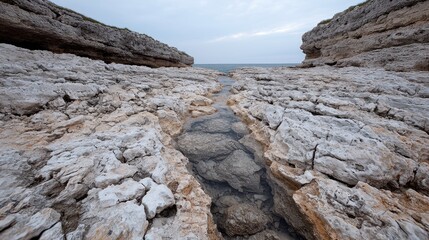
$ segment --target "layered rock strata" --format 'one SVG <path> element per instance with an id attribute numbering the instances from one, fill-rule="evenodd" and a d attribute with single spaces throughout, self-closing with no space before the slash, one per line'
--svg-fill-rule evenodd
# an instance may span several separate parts
<path id="1" fill-rule="evenodd" d="M 119 29 L 115 27 L 107 26 L 94 20 L 72 11 L 56 5 L 46 0 L 0 0 L 0 42 L 7 43 L 26 48 L 47 50 L 59 53 L 72 53 L 81 56 L 102 60 L 108 63 L 113 62 L 117 63 L 158 67 L 169 66 L 178 67 L 189 66 L 193 64 L 193 58 L 185 53 L 158 41 L 146 35 L 133 32 L 127 29 Z"/>
<path id="2" fill-rule="evenodd" d="M 429 1 L 423 0 L 370 0 L 335 15 L 332 19 L 321 22 L 317 27 L 303 35 L 303 43 L 301 48 L 306 55 L 304 66 L 327 65 L 373 67 L 383 67 L 388 70 L 401 71 L 423 70 L 429 71 L 429 20 Z"/>
<path id="3" fill-rule="evenodd" d="M 429 229 L 429 75 L 425 72 L 392 72 L 371 68 L 336 68 L 327 66 L 307 69 L 278 68 L 274 69 L 257 68 L 236 70 L 231 76 L 238 81 L 233 88 L 235 94 L 228 100 L 232 108 L 248 125 L 252 131 L 252 136 L 264 145 L 264 156 L 269 169 L 269 176 L 274 194 L 274 210 L 307 239 L 429 239 Z"/>
<path id="4" fill-rule="evenodd" d="M 186 169 L 187 159 L 171 146 L 171 136 L 180 132 L 184 119 L 190 111 L 203 113 L 211 104 L 206 95 L 219 90 L 218 72 L 194 68 L 152 68 L 117 64 L 108 64 L 69 54 L 55 54 L 44 51 L 32 51 L 5 44 L 0 44 L 0 228 L 0 239 L 144 239 L 217 239 L 217 233 L 210 212 L 211 199 L 203 192 L 200 185 Z"/>

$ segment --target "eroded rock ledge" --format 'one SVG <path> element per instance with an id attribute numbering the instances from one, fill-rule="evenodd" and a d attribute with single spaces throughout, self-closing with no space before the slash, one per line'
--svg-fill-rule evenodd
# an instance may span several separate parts
<path id="1" fill-rule="evenodd" d="M 301 48 L 306 55 L 304 66 L 329 65 L 348 66 L 383 67 L 389 70 L 402 71 L 422 70 L 429 71 L 429 59 L 428 55 L 429 49 L 429 1 L 423 0 L 370 0 L 337 14 L 331 19 L 322 22 L 312 30 L 303 35 L 303 43 Z"/>
<path id="2" fill-rule="evenodd" d="M 304 236 L 309 239 L 429 239 L 429 75 L 425 72 L 414 72 L 400 73 L 371 68 L 354 68 L 317 67 L 306 69 L 277 68 L 273 69 L 256 68 L 236 70 L 231 76 L 238 81 L 234 88 L 234 94 L 229 101 L 233 110 L 247 122 L 252 132 L 253 137 L 265 145 L 265 154 L 274 193 L 275 211 Z"/>
<path id="3" fill-rule="evenodd" d="M 56 5 L 46 0 L 0 0 L 0 42 L 7 43 L 26 48 L 47 50 L 58 53 L 72 53 L 81 56 L 102 60 L 108 63 L 113 62 L 117 63 L 158 67 L 169 66 L 178 67 L 189 66 L 193 64 L 193 58 L 187 54 L 143 34 L 139 34 L 126 29 L 120 29 L 102 24 L 75 12 Z"/>
<path id="4" fill-rule="evenodd" d="M 147 67 L 105 63 L 69 54 L 55 54 L 45 51 L 32 51 L 5 44 L 0 44 L 0 233 L 0 239 L 102 239 L 159 239 L 216 239 L 216 230 L 210 212 L 210 199 L 203 191 L 200 185 L 186 169 L 187 159 L 171 146 L 171 136 L 180 132 L 184 119 L 190 111 L 202 114 L 210 108 L 211 100 L 204 96 L 219 90 L 218 73 L 214 71 L 194 68 L 164 68 L 152 69 Z"/>

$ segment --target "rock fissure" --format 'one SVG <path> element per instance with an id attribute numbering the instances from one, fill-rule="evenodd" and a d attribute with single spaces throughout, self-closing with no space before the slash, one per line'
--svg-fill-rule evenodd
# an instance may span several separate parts
<path id="1" fill-rule="evenodd" d="M 266 167 L 259 143 L 255 140 L 242 122 L 234 114 L 227 105 L 225 100 L 233 82 L 229 78 L 221 77 L 220 82 L 224 84 L 224 89 L 213 96 L 214 102 L 217 112 L 213 115 L 192 119 L 188 122 L 184 132 L 177 139 L 178 149 L 184 153 L 190 160 L 190 167 L 203 186 L 204 190 L 212 197 L 212 213 L 220 231 L 225 239 L 241 239 L 240 237 L 263 239 L 269 236 L 282 239 L 289 239 L 287 229 L 279 216 L 273 212 L 272 198 L 269 180 L 266 176 Z M 271 125 L 275 130 L 279 127 L 268 123 L 267 126 Z"/>

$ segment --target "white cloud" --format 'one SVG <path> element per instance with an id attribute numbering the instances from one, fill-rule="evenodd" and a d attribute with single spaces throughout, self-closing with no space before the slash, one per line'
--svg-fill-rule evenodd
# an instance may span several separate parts
<path id="1" fill-rule="evenodd" d="M 128 28 L 135 31 L 149 35 L 159 40 L 186 52 L 195 57 L 196 62 L 200 63 L 227 62 L 231 63 L 250 62 L 299 62 L 304 57 L 300 48 L 302 33 L 312 29 L 321 20 L 331 17 L 336 13 L 345 9 L 351 5 L 359 3 L 364 0 L 327 0 L 323 1 L 317 0 L 298 1 L 294 0 L 160 0 L 153 1 L 129 0 L 119 1 L 115 0 L 50 0 L 58 4 L 76 11 L 109 25 Z"/>
<path id="2" fill-rule="evenodd" d="M 248 32 L 241 32 L 229 35 L 223 36 L 211 40 L 208 42 L 217 42 L 233 40 L 238 40 L 242 39 L 247 38 L 262 36 L 266 36 L 270 35 L 277 34 L 291 33 L 300 29 L 306 25 L 303 23 L 296 23 L 294 24 L 290 24 L 280 27 L 273 28 L 265 30 L 256 31 Z"/>

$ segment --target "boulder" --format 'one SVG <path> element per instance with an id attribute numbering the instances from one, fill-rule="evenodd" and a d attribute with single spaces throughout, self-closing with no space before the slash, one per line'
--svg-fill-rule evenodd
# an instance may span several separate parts
<path id="1" fill-rule="evenodd" d="M 178 138 L 178 146 L 179 150 L 187 156 L 192 161 L 205 160 L 214 159 L 220 160 L 224 158 L 234 151 L 243 148 L 241 144 L 224 134 L 214 134 L 198 132 L 189 132 L 182 135 Z"/>
<path id="2" fill-rule="evenodd" d="M 267 216 L 260 210 L 256 207 L 249 204 L 240 204 L 229 207 L 226 212 L 225 217 L 223 224 L 226 233 L 230 236 L 237 236 L 251 235 L 264 230 L 269 220 Z"/>
<path id="3" fill-rule="evenodd" d="M 230 186 L 239 191 L 243 191 L 244 190 L 254 192 L 258 192 L 262 191 L 260 183 L 260 176 L 257 172 L 263 168 L 258 165 L 255 162 L 247 153 L 242 150 L 236 150 L 224 160 L 220 162 L 215 171 L 217 172 L 221 179 L 227 182 Z"/>

